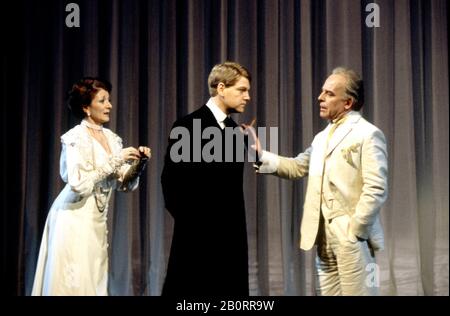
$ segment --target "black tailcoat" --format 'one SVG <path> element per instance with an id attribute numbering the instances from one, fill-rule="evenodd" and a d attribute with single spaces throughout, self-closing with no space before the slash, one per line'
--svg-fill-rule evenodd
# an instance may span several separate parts
<path id="1" fill-rule="evenodd" d="M 175 122 L 173 128 L 184 126 L 190 133 L 190 162 L 173 162 L 170 156 L 171 147 L 179 140 L 169 140 L 161 179 L 166 208 L 174 218 L 174 231 L 166 278 L 163 289 L 163 295 L 190 296 L 237 296 L 248 295 L 248 256 L 246 222 L 243 188 L 243 174 L 244 162 L 225 162 L 225 139 L 222 140 L 222 162 L 205 162 L 202 157 L 200 162 L 192 162 L 193 155 L 194 119 L 201 119 L 201 131 L 208 127 L 220 128 L 214 116 L 205 104 L 199 109 Z M 211 140 L 202 140 L 202 147 Z M 222 131 L 222 138 L 226 134 Z M 234 128 L 237 124 L 233 121 Z"/>

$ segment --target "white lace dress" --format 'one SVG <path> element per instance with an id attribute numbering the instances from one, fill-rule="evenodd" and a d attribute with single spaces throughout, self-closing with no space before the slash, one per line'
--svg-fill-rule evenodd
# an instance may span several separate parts
<path id="1" fill-rule="evenodd" d="M 108 129 L 102 128 L 113 154 L 108 155 L 104 148 L 91 136 L 83 122 L 76 126 L 61 137 L 62 147 L 60 162 L 60 174 L 66 185 L 54 202 L 48 214 L 41 243 L 33 287 L 31 295 L 107 295 L 108 263 L 107 213 L 109 200 L 113 189 L 128 191 L 134 190 L 138 185 L 138 178 L 132 179 L 126 185 L 122 182 L 124 175 L 130 166 L 123 161 L 119 156 L 122 146 L 122 139 Z"/>

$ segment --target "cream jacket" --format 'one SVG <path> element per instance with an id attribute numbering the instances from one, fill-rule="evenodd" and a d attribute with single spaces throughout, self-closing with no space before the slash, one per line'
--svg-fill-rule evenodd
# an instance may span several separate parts
<path id="1" fill-rule="evenodd" d="M 344 123 L 336 129 L 329 141 L 328 148 L 325 148 L 331 124 L 316 136 L 308 149 L 294 158 L 283 157 L 264 151 L 260 160 L 262 164 L 256 167 L 258 173 L 271 173 L 283 178 L 296 179 L 309 176 L 301 226 L 300 248 L 307 250 L 311 249 L 315 242 L 318 231 L 321 207 L 326 221 L 342 215 L 348 217 L 348 233 L 367 240 L 376 251 L 384 248 L 384 238 L 379 216 L 380 209 L 387 198 L 388 178 L 388 170 L 386 141 L 383 133 L 376 127 L 362 118 L 359 112 L 351 111 Z"/>

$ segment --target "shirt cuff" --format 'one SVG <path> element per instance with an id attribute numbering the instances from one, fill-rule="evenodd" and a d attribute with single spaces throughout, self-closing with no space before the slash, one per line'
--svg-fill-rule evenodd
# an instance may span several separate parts
<path id="1" fill-rule="evenodd" d="M 277 171 L 280 161 L 280 160 L 279 156 L 270 152 L 266 151 L 263 150 L 262 153 L 259 158 L 259 163 L 254 165 L 255 168 L 257 173 L 274 173 Z"/>

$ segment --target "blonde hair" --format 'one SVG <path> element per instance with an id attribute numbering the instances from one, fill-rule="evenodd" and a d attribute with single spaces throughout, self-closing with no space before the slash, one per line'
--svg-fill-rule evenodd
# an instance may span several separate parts
<path id="1" fill-rule="evenodd" d="M 242 77 L 247 78 L 251 83 L 251 76 L 248 70 L 243 66 L 237 63 L 228 61 L 223 63 L 215 65 L 212 69 L 209 75 L 208 82 L 209 92 L 212 98 L 217 95 L 217 85 L 221 82 L 227 87 L 232 86 Z"/>

